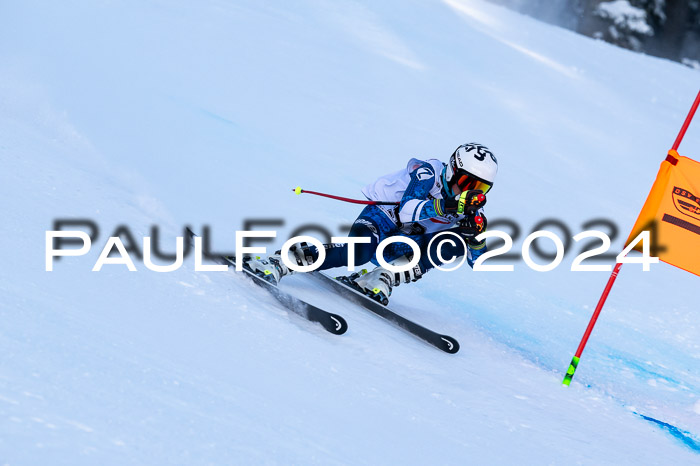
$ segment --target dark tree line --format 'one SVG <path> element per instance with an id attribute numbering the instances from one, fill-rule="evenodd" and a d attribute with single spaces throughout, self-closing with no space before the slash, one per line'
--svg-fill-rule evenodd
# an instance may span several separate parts
<path id="1" fill-rule="evenodd" d="M 560 25 L 591 37 L 595 37 L 629 49 L 675 60 L 700 69 L 700 0 L 490 0 L 491 2 L 507 6 L 515 10 L 548 22 Z"/>

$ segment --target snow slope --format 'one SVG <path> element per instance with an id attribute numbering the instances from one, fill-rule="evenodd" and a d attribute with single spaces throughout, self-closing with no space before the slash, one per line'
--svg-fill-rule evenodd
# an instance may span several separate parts
<path id="1" fill-rule="evenodd" d="M 2 206 L 0 264 L 0 464 L 399 464 L 670 464 L 698 462 L 700 426 L 700 332 L 697 321 L 698 278 L 662 263 L 647 274 L 625 265 L 569 390 L 560 381 L 609 274 L 568 272 L 572 251 L 556 271 L 538 274 L 517 261 L 514 273 L 432 272 L 417 284 L 396 288 L 391 304 L 406 316 L 458 339 L 463 349 L 455 356 L 442 354 L 329 293 L 307 277 L 291 277 L 283 288 L 346 317 L 351 330 L 338 338 L 287 313 L 269 296 L 232 273 L 195 273 L 191 256 L 180 271 L 162 274 L 113 265 L 90 272 L 108 235 L 124 223 L 138 240 L 159 224 L 165 250 L 171 250 L 184 224 L 212 226 L 214 250 L 233 250 L 235 233 L 249 218 L 283 218 L 275 247 L 298 226 L 315 221 L 337 234 L 358 215 L 357 206 L 288 193 L 295 186 L 353 196 L 377 175 L 397 170 L 412 156 L 446 158 L 459 143 L 475 140 L 488 145 L 500 158 L 500 175 L 487 206 L 488 219 L 513 218 L 527 234 L 541 219 L 556 217 L 578 233 L 591 218 L 613 218 L 621 230 L 613 249 L 619 250 L 697 90 L 698 73 L 671 62 L 630 53 L 476 0 L 358 2 L 315 0 L 273 3 L 212 1 L 198 2 L 3 2 L 0 7 L 0 195 Z M 44 272 L 44 236 L 56 218 L 93 218 L 101 233 L 89 256 L 59 260 L 53 272 Z M 700 158 L 700 125 L 693 125 L 680 152 Z"/>

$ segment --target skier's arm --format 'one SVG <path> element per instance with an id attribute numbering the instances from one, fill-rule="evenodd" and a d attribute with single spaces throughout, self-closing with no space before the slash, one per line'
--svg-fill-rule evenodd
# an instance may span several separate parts
<path id="1" fill-rule="evenodd" d="M 398 209 L 399 219 L 402 223 L 410 223 L 429 218 L 436 218 L 444 215 L 444 210 L 440 210 L 442 200 L 434 199 L 429 201 L 428 196 L 435 183 L 435 179 L 436 175 L 433 167 L 429 163 L 424 162 L 411 172 L 410 177 L 411 181 L 405 191 Z"/>
<path id="2" fill-rule="evenodd" d="M 464 200 L 458 197 L 445 199 L 428 199 L 430 191 L 434 187 L 436 174 L 433 167 L 428 163 L 424 162 L 411 172 L 409 184 L 404 192 L 398 211 L 400 222 L 405 224 L 431 218 L 443 217 L 449 213 L 455 214 L 461 206 L 463 209 L 465 201 L 467 206 L 480 209 L 487 200 L 481 191 L 469 191 L 461 195 L 468 196 Z"/>

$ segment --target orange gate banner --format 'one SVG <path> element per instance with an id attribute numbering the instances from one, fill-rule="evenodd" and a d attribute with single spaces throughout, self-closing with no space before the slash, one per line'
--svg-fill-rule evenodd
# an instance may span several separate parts
<path id="1" fill-rule="evenodd" d="M 681 156 L 674 150 L 670 150 L 667 158 L 662 163 L 654 183 L 644 205 L 626 242 L 625 247 L 644 230 L 650 230 L 651 254 L 665 262 L 700 276 L 700 163 L 686 157 Z M 635 244 L 634 250 L 642 251 L 642 242 Z"/>

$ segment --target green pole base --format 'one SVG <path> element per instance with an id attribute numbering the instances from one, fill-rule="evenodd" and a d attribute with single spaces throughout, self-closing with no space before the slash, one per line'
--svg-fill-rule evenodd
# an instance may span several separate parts
<path id="1" fill-rule="evenodd" d="M 569 386 L 576 370 L 579 362 L 580 358 L 576 356 L 574 356 L 567 371 L 563 381 L 562 384 L 566 386 Z"/>

